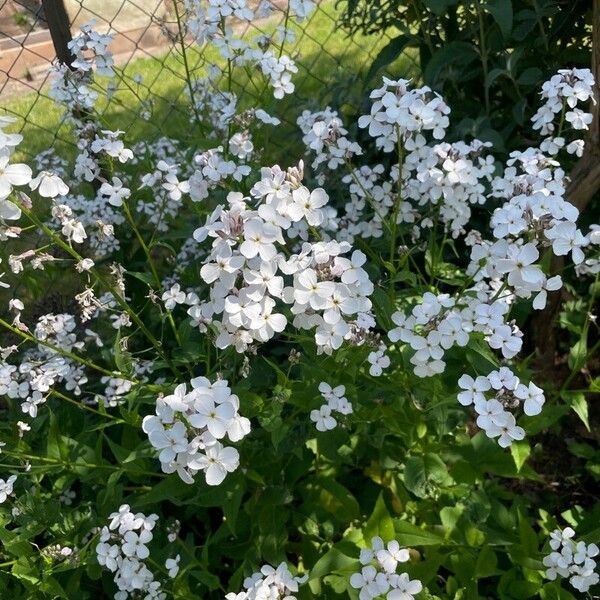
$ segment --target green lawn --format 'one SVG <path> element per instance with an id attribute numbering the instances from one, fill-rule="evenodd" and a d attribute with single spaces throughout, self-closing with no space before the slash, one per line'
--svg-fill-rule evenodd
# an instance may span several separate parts
<path id="1" fill-rule="evenodd" d="M 338 13 L 333 0 L 323 2 L 308 20 L 293 27 L 297 39 L 287 45 L 286 52 L 294 57 L 299 70 L 295 76 L 296 92 L 280 101 L 275 100 L 260 74 L 244 72 L 241 68 L 233 69 L 232 90 L 239 94 L 241 107 L 259 106 L 282 119 L 282 124 L 269 140 L 274 148 L 290 148 L 290 139 L 298 139 L 295 117 L 305 108 L 317 109 L 329 104 L 350 113 L 357 110 L 363 93 L 363 78 L 373 59 L 390 38 L 383 36 L 349 36 L 337 25 Z M 162 135 L 188 140 L 192 143 L 199 142 L 198 131 L 190 127 L 190 111 L 186 93 L 185 69 L 180 52 L 173 48 L 161 56 L 135 59 L 121 69 L 124 76 L 117 93 L 109 100 L 104 96 L 97 104 L 106 128 L 126 130 L 128 145 L 143 139 L 154 139 Z M 19 117 L 25 140 L 20 150 L 27 154 L 34 154 L 53 145 L 61 155 L 72 155 L 69 127 L 61 122 L 61 111 L 42 89 L 42 94 L 32 93 L 9 102 L 5 109 L 8 114 Z M 225 65 L 215 48 L 192 45 L 187 51 L 188 64 L 193 77 L 203 77 L 209 64 Z M 244 35 L 252 37 L 261 32 L 270 33 L 281 19 L 278 15 L 274 20 L 253 23 Z M 414 62 L 408 58 L 394 70 L 408 76 L 414 71 Z M 145 102 L 151 102 L 153 116 L 146 122 L 140 116 Z M 135 74 L 144 77 L 141 85 L 132 81 Z M 106 88 L 107 80 L 98 80 L 102 93 Z"/>

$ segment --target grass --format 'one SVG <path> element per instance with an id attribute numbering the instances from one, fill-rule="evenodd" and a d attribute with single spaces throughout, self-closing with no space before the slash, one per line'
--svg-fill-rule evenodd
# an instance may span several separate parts
<path id="1" fill-rule="evenodd" d="M 364 76 L 377 53 L 389 40 L 384 36 L 348 36 L 338 25 L 338 11 L 333 0 L 325 0 L 307 21 L 291 26 L 297 35 L 295 41 L 287 43 L 285 52 L 293 56 L 299 69 L 294 78 L 296 92 L 280 101 L 274 100 L 271 90 L 258 73 L 235 68 L 231 83 L 233 91 L 239 95 L 241 107 L 259 106 L 281 119 L 282 123 L 268 141 L 275 148 L 291 148 L 290 139 L 298 140 L 296 150 L 301 152 L 295 118 L 305 108 L 317 109 L 329 104 L 349 114 L 357 111 L 364 93 Z M 101 79 L 97 81 L 101 96 L 97 106 L 101 121 L 107 128 L 125 130 L 128 145 L 143 139 L 151 140 L 164 135 L 198 144 L 201 138 L 198 129 L 190 126 L 191 120 L 185 70 L 180 51 L 173 47 L 162 55 L 135 59 L 119 68 L 123 75 L 118 91 L 110 100 L 106 96 L 107 80 Z M 47 95 L 47 89 L 42 89 L 41 93 L 34 92 L 11 101 L 5 107 L 6 114 L 19 117 L 18 127 L 26 138 L 19 149 L 22 154 L 32 155 L 52 145 L 60 155 L 71 157 L 74 152 L 69 126 L 62 121 L 62 111 Z M 214 47 L 193 45 L 187 49 L 188 64 L 193 78 L 205 76 L 207 65 L 216 64 L 225 69 L 226 65 Z M 279 21 L 279 16 L 270 20 L 253 22 L 244 35 L 252 38 L 259 33 L 272 33 Z M 415 64 L 408 58 L 398 67 L 403 75 L 411 74 Z M 144 106 L 151 104 L 152 118 L 146 122 L 140 115 Z M 132 78 L 137 75 L 142 75 L 142 83 L 138 84 Z"/>

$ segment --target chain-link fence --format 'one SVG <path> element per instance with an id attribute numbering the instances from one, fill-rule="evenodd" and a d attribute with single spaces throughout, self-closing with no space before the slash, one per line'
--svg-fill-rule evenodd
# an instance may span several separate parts
<path id="1" fill-rule="evenodd" d="M 115 57 L 116 85 L 98 78 L 102 92 L 98 108 L 101 121 L 111 128 L 124 130 L 129 140 L 175 137 L 189 129 L 191 106 L 189 81 L 206 73 L 210 65 L 224 61 L 210 44 L 199 45 L 198 40 L 182 31 L 180 17 L 184 0 L 0 0 L 0 84 L 1 112 L 18 118 L 18 130 L 31 140 L 24 149 L 32 154 L 51 147 L 75 144 L 62 110 L 47 94 L 52 63 L 70 61 L 67 43 L 83 24 L 93 21 L 95 29 L 114 36 L 109 49 Z M 282 122 L 282 127 L 294 127 L 296 117 L 303 108 L 321 108 L 328 104 L 348 111 L 357 110 L 364 90 L 364 76 L 378 52 L 390 39 L 388 35 L 350 36 L 339 26 L 340 8 L 335 0 L 322 0 L 307 18 L 299 22 L 287 23 L 286 0 L 269 0 L 270 15 L 245 22 L 232 17 L 228 23 L 241 38 L 263 36 L 266 40 L 288 34 L 285 50 L 295 61 L 299 71 L 294 75 L 295 93 L 276 104 L 272 96 L 254 82 L 252 74 L 237 70 L 233 79 L 227 82 L 232 90 L 247 102 L 272 111 Z M 260 5 L 257 0 L 250 5 L 255 9 Z"/>

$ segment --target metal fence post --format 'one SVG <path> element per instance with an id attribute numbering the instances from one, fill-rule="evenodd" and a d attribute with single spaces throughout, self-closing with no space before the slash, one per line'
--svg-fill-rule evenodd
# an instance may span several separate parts
<path id="1" fill-rule="evenodd" d="M 70 21 L 63 0 L 42 0 L 43 9 L 57 57 L 60 62 L 70 66 L 73 60 L 73 56 L 67 44 L 72 40 L 70 29 Z"/>

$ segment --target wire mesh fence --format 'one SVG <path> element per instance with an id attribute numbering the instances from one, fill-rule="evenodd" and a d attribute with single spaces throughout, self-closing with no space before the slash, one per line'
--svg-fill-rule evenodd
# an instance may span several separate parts
<path id="1" fill-rule="evenodd" d="M 379 51 L 389 40 L 389 34 L 349 36 L 339 25 L 340 9 L 334 0 L 322 0 L 305 20 L 288 24 L 285 0 L 261 0 L 269 6 L 270 15 L 246 21 L 231 17 L 227 24 L 242 38 L 272 39 L 278 36 L 288 36 L 284 47 L 296 64 L 295 93 L 281 101 L 274 101 L 272 93 L 256 84 L 252 73 L 237 71 L 233 78 L 213 44 L 198 44 L 198 40 L 181 29 L 180 13 L 184 0 L 0 0 L 0 112 L 17 118 L 17 131 L 27 134 L 32 141 L 25 150 L 31 154 L 63 145 L 66 152 L 75 142 L 62 111 L 47 94 L 52 64 L 69 61 L 68 41 L 85 23 L 94 22 L 94 29 L 113 36 L 109 48 L 115 59 L 115 79 L 96 77 L 101 96 L 97 108 L 100 120 L 111 128 L 124 130 L 130 141 L 155 139 L 162 136 L 176 138 L 189 131 L 193 109 L 194 81 L 218 64 L 229 89 L 237 94 L 243 102 L 270 110 L 281 120 L 284 128 L 294 128 L 296 116 L 304 108 L 321 108 L 327 104 L 349 112 L 356 111 L 364 90 L 362 78 Z"/>

